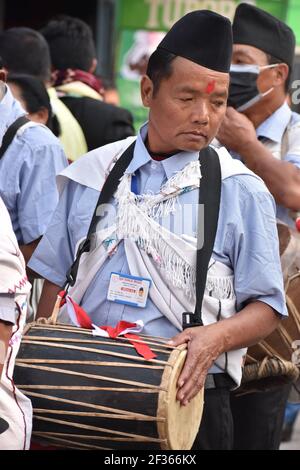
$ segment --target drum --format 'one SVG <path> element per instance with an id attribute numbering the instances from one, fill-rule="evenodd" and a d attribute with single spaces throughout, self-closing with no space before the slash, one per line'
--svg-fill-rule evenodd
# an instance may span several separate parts
<path id="1" fill-rule="evenodd" d="M 256 345 L 249 348 L 243 373 L 242 386 L 238 391 L 243 393 L 269 389 L 287 383 L 296 381 L 299 375 L 299 370 L 296 363 L 292 361 L 293 354 L 298 340 L 300 348 L 300 234 L 283 224 L 279 223 L 277 225 L 279 238 L 281 261 L 285 288 L 286 300 L 289 316 L 287 319 L 282 320 L 276 330 L 268 337 Z"/>
<path id="2" fill-rule="evenodd" d="M 174 348 L 167 344 L 165 339 L 140 335 L 140 339 L 150 347 L 157 357 L 148 361 L 138 355 L 132 344 L 125 338 L 112 339 L 93 336 L 91 330 L 60 324 L 43 324 L 35 322 L 27 325 L 16 362 L 14 376 L 15 385 L 33 401 L 33 440 L 39 443 L 64 448 L 112 450 L 154 449 L 190 449 L 198 431 L 201 419 L 203 406 L 203 390 L 186 406 L 181 406 L 176 399 L 176 384 L 186 356 L 186 350 L 184 346 Z"/>

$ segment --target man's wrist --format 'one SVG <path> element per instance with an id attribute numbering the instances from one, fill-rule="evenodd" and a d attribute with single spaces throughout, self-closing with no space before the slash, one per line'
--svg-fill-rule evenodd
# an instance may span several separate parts
<path id="1" fill-rule="evenodd" d="M 254 141 L 248 142 L 248 144 L 242 147 L 240 152 L 239 153 L 239 154 L 242 158 L 243 161 L 247 167 L 251 170 L 255 172 L 257 169 L 257 167 L 261 162 L 266 149 L 260 141 L 256 139 L 256 141 Z"/>
<path id="2" fill-rule="evenodd" d="M 229 351 L 230 345 L 230 336 L 225 324 L 227 322 L 222 320 L 221 321 L 207 325 L 206 328 L 212 332 L 210 333 L 213 333 L 215 337 L 215 343 L 218 351 L 216 356 L 215 359 L 225 352 Z"/>
<path id="3" fill-rule="evenodd" d="M 256 160 L 259 153 L 263 148 L 264 150 L 263 144 L 256 138 L 254 139 L 248 140 L 244 143 L 239 146 L 239 154 L 242 158 L 246 165 L 248 161 L 252 162 Z"/>

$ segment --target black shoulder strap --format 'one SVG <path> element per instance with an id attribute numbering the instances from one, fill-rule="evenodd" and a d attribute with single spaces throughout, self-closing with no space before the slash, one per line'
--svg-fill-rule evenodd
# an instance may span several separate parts
<path id="1" fill-rule="evenodd" d="M 66 282 L 64 289 L 68 286 L 72 286 L 75 284 L 81 256 L 84 252 L 88 252 L 90 248 L 90 240 L 98 209 L 102 205 L 108 203 L 118 187 L 120 179 L 123 175 L 132 160 L 135 143 L 135 140 L 125 151 L 117 161 L 112 170 L 109 174 L 103 186 L 98 200 L 92 217 L 86 239 L 81 244 L 78 249 L 75 260 L 66 275 Z"/>
<path id="2" fill-rule="evenodd" d="M 196 304 L 195 313 L 183 312 L 183 328 L 203 325 L 202 318 L 202 305 L 207 276 L 208 266 L 213 250 L 217 228 L 219 212 L 221 191 L 221 171 L 219 158 L 217 152 L 209 146 L 201 151 L 199 156 L 201 167 L 201 172 L 202 176 L 199 194 L 198 229 L 198 244 L 203 240 L 203 247 L 197 250 L 196 283 Z M 204 210 L 203 226 L 201 227 L 201 211 Z M 201 236 L 202 232 L 204 236 Z"/>
<path id="3" fill-rule="evenodd" d="M 19 128 L 21 127 L 28 122 L 30 122 L 28 118 L 25 117 L 27 116 L 20 116 L 14 123 L 9 126 L 6 132 L 3 137 L 2 144 L 0 148 L 0 159 L 2 158 L 9 146 L 13 140 Z"/>
<path id="4" fill-rule="evenodd" d="M 211 147 L 207 147 L 200 152 L 199 157 L 202 175 L 201 182 L 201 189 L 199 192 L 199 213 L 204 207 L 204 240 L 203 247 L 197 251 L 196 285 L 197 299 L 195 313 L 187 312 L 183 313 L 183 327 L 198 326 L 203 324 L 202 319 L 201 310 L 207 275 L 208 265 L 213 249 L 217 227 L 220 201 L 221 185 L 221 172 L 218 154 Z M 134 141 L 119 158 L 106 180 L 102 189 L 91 220 L 87 236 L 78 249 L 75 260 L 72 265 L 67 274 L 64 289 L 75 284 L 81 256 L 84 252 L 88 252 L 90 248 L 90 240 L 98 209 L 103 204 L 108 203 L 118 187 L 119 181 L 132 160 L 135 143 Z M 198 239 L 200 239 L 200 225 L 198 222 Z M 197 219 L 200 221 L 200 212 Z"/>

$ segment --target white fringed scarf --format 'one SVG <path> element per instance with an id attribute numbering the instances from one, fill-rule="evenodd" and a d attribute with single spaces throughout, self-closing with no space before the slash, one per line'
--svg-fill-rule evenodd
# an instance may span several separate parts
<path id="1" fill-rule="evenodd" d="M 135 242 L 137 246 L 151 257 L 157 265 L 159 269 L 164 271 L 168 280 L 174 287 L 183 289 L 188 297 L 193 295 L 195 287 L 195 265 L 186 257 L 186 244 L 184 250 L 180 250 L 180 242 L 178 238 L 175 243 L 171 241 L 175 235 L 158 223 L 159 218 L 166 217 L 178 209 L 178 195 L 199 188 L 201 176 L 200 165 L 199 161 L 193 161 L 184 167 L 182 171 L 178 172 L 163 185 L 159 193 L 151 194 L 136 195 L 130 190 L 132 175 L 126 173 L 121 179 L 115 197 L 118 205 L 116 234 L 118 240 L 129 239 Z"/>

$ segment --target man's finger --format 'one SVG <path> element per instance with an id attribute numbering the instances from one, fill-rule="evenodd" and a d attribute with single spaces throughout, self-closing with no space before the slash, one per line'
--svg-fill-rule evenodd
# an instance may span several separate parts
<path id="1" fill-rule="evenodd" d="M 198 350 L 194 351 L 192 347 L 188 351 L 188 353 L 185 364 L 177 382 L 179 388 L 177 394 L 177 399 L 182 403 L 190 399 L 197 394 L 204 384 L 205 379 L 208 370 L 211 364 L 207 357 L 202 357 Z"/>
<path id="2" fill-rule="evenodd" d="M 228 118 L 236 114 L 238 114 L 238 111 L 232 107 L 228 106 L 230 107 L 227 107 L 226 112 L 226 117 L 228 117 Z"/>
<path id="3" fill-rule="evenodd" d="M 191 333 L 189 329 L 187 329 L 172 338 L 168 341 L 168 345 L 169 344 L 176 347 L 182 344 L 187 343 L 191 340 Z"/>
<path id="4" fill-rule="evenodd" d="M 182 370 L 177 383 L 179 388 L 183 387 L 183 386 L 190 378 L 195 372 L 195 369 L 197 361 L 197 357 L 192 355 L 188 352 L 183 369 Z"/>
<path id="5" fill-rule="evenodd" d="M 177 395 L 178 399 L 182 402 L 189 398 L 193 392 L 193 391 L 199 387 L 200 387 L 202 381 L 201 379 L 204 375 L 203 371 L 199 372 L 199 371 L 194 370 L 194 372 L 191 372 L 189 376 L 185 381 L 182 387 L 179 388 L 178 391 Z"/>
<path id="6" fill-rule="evenodd" d="M 196 378 L 198 379 L 193 382 L 193 385 L 189 390 L 184 393 L 185 398 L 184 399 L 184 403 L 186 402 L 190 402 L 200 391 L 204 386 L 207 373 L 206 371 L 200 375 Z"/>
<path id="7" fill-rule="evenodd" d="M 202 371 L 199 375 L 199 373 L 191 375 L 187 381 L 181 389 L 180 388 L 177 394 L 177 398 L 180 402 L 180 403 L 184 405 L 188 403 L 191 399 L 195 397 L 199 391 L 203 388 L 207 371 Z"/>

